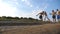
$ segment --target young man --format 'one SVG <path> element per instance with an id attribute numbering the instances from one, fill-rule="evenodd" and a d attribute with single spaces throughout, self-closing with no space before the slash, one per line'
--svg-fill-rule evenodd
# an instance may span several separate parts
<path id="1" fill-rule="evenodd" d="M 45 21 L 47 17 L 48 21 L 50 21 L 50 19 L 49 19 L 46 11 L 43 11 L 43 15 L 45 16 L 44 21 Z"/>
<path id="2" fill-rule="evenodd" d="M 56 11 L 57 15 L 57 19 L 59 23 L 60 20 L 60 12 L 57 8 L 57 13 Z"/>
<path id="3" fill-rule="evenodd" d="M 36 16 L 40 15 L 39 16 L 39 18 L 42 22 L 43 20 L 43 12 L 38 13 Z"/>
<path id="4" fill-rule="evenodd" d="M 56 22 L 56 11 L 55 13 L 53 9 L 51 14 L 50 12 L 51 16 L 52 15 L 53 22 Z"/>

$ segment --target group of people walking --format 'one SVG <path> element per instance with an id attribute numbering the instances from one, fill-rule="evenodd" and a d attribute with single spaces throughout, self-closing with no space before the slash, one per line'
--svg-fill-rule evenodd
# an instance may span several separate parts
<path id="1" fill-rule="evenodd" d="M 52 12 L 48 14 L 52 15 L 52 18 L 53 22 L 59 21 L 58 22 L 60 21 L 60 10 L 57 9 L 56 11 L 52 10 Z M 43 11 L 39 13 L 35 16 L 38 16 L 39 15 L 40 20 L 42 20 L 43 22 L 43 16 L 44 18 L 44 22 L 45 21 L 47 17 L 48 21 L 52 21 L 48 18 L 47 12 L 45 11 Z M 57 19 L 56 20 L 56 18 L 57 18 Z"/>

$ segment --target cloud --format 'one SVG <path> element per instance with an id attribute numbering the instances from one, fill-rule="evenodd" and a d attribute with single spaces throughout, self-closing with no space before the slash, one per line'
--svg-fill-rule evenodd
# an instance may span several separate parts
<path id="1" fill-rule="evenodd" d="M 19 5 L 18 0 L 2 0 L 7 4 L 9 4 L 16 7 L 17 6 Z"/>
<path id="2" fill-rule="evenodd" d="M 0 0 L 0 16 L 15 16 L 16 15 L 15 12 L 17 11 L 16 7 L 12 7 L 8 4 L 4 3 Z"/>
<path id="3" fill-rule="evenodd" d="M 30 7 L 34 7 L 33 6 L 29 0 L 22 0 L 20 1 L 24 2 L 24 4 Z"/>
<path id="4" fill-rule="evenodd" d="M 35 16 L 40 12 L 44 11 L 48 8 L 49 4 L 48 3 L 44 3 L 43 2 L 42 7 L 37 6 L 34 8 L 37 8 L 33 10 L 31 16 L 32 17 L 39 19 L 39 18 Z"/>
<path id="5" fill-rule="evenodd" d="M 44 0 L 47 1 L 56 1 L 54 0 Z"/>
<path id="6" fill-rule="evenodd" d="M 5 3 L 0 0 L 1 1 L 0 4 L 0 16 L 13 16 L 24 17 L 28 17 L 28 13 L 27 13 L 23 11 L 18 9 L 17 6 L 14 6 L 18 4 L 18 1 L 16 0 L 9 0 L 9 3 L 7 3 L 8 1 Z M 32 5 L 31 6 L 32 8 Z"/>
<path id="7" fill-rule="evenodd" d="M 16 13 L 18 13 L 17 15 L 21 17 L 28 17 L 37 18 L 39 18 L 35 16 L 40 12 L 42 12 L 42 11 L 47 9 L 49 5 L 48 3 L 44 3 L 43 2 L 42 7 L 38 6 L 34 6 L 36 7 L 30 12 L 32 13 L 21 11 L 23 10 L 20 10 Z M 33 7 L 33 5 L 31 5 L 31 3 L 27 0 L 22 0 L 22 2 L 23 2 L 28 6 Z M 36 9 L 35 10 L 35 8 L 36 8 Z M 20 12 L 21 13 L 19 13 L 19 12 Z"/>
<path id="8" fill-rule="evenodd" d="M 25 1 L 27 0 L 20 0 L 24 2 Z"/>
<path id="9" fill-rule="evenodd" d="M 35 8 L 32 12 L 32 14 L 36 14 L 43 11 L 47 9 L 49 5 L 48 3 L 42 3 L 41 6 L 35 6 Z"/>
<path id="10" fill-rule="evenodd" d="M 20 7 L 18 6 L 19 4 L 18 0 L 11 0 L 9 1 L 10 4 L 7 3 L 6 5 L 5 3 L 0 3 L 0 6 L 1 8 L 0 8 L 1 10 L 0 10 L 0 17 L 1 15 L 6 15 L 6 16 L 18 16 L 18 17 L 32 17 L 32 18 L 38 18 L 36 16 L 36 14 L 44 10 L 47 9 L 48 5 L 47 3 L 42 4 L 42 7 L 39 6 L 36 6 L 34 5 L 35 7 L 33 8 L 33 10 L 31 10 L 31 12 L 26 12 L 22 10 L 17 8 L 17 6 Z M 32 3 L 30 2 L 30 0 L 21 0 L 26 6 L 33 7 Z M 37 8 L 35 9 L 35 8 Z M 1 1 L 1 0 L 0 0 Z M 31 8 L 32 9 L 32 8 Z"/>
<path id="11" fill-rule="evenodd" d="M 10 0 L 17 5 L 19 5 L 18 0 Z"/>
<path id="12" fill-rule="evenodd" d="M 32 11 L 32 15 L 36 15 L 35 16 L 39 13 L 43 11 L 42 9 L 37 9 L 39 10 L 34 10 Z"/>
<path id="13" fill-rule="evenodd" d="M 18 0 L 12 0 L 16 2 Z"/>
<path id="14" fill-rule="evenodd" d="M 48 3 L 44 3 L 42 4 L 43 6 L 43 10 L 47 9 L 49 5 Z"/>

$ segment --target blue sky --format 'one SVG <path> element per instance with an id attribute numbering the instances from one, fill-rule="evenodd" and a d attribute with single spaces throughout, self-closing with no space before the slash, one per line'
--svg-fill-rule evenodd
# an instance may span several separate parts
<path id="1" fill-rule="evenodd" d="M 51 18 L 51 14 L 50 16 L 49 13 L 51 13 L 51 10 L 55 10 L 55 12 L 57 8 L 58 9 L 60 10 L 60 0 L 0 0 L 0 16 L 11 16 L 16 17 L 14 16 L 23 17 L 27 17 L 38 18 L 38 16 L 36 16 L 36 14 L 44 10 L 47 12 L 49 16 L 47 17 Z"/>

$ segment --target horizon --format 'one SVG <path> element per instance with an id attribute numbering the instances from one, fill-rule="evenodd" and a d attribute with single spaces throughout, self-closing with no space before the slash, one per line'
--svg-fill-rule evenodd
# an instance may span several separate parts
<path id="1" fill-rule="evenodd" d="M 35 15 L 37 14 L 42 11 L 43 11 L 43 10 L 47 12 L 49 18 L 51 18 L 51 15 L 48 14 L 51 13 L 52 9 L 53 10 L 57 11 L 55 10 L 58 9 L 60 10 L 60 0 L 0 0 L 0 16 L 5 16 L 18 17 L 28 17 L 26 18 L 31 17 L 37 19 L 39 19 L 39 17 Z"/>

